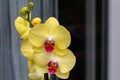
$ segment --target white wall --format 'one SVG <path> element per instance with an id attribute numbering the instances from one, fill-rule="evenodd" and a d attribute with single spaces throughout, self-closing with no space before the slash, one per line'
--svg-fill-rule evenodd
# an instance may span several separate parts
<path id="1" fill-rule="evenodd" d="M 120 80 L 120 0 L 109 0 L 109 17 L 108 21 L 109 19 L 109 23 L 108 30 L 109 28 L 108 32 L 109 30 L 108 35 L 109 35 L 108 38 L 109 36 L 108 41 L 108 80 Z"/>

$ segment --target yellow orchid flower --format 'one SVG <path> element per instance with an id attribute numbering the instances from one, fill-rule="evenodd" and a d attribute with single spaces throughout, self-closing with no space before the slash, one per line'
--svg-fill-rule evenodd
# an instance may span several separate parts
<path id="1" fill-rule="evenodd" d="M 16 20 L 15 21 L 15 27 L 18 32 L 21 36 L 21 39 L 27 39 L 28 34 L 30 30 L 30 25 L 28 21 L 19 16 L 19 18 L 18 16 Z"/>
<path id="2" fill-rule="evenodd" d="M 55 74 L 60 78 L 65 79 L 69 77 L 69 73 L 72 68 L 74 67 L 76 60 L 75 56 L 73 54 L 68 48 L 71 42 L 71 37 L 69 31 L 63 26 L 58 23 L 57 19 L 53 18 L 55 17 L 50 17 L 44 24 L 40 24 L 41 22 L 42 21 L 38 19 L 34 19 L 32 22 L 33 28 L 30 28 L 30 23 L 26 20 L 21 17 L 18 17 L 15 21 L 15 25 L 16 29 L 21 36 L 21 37 L 23 41 L 21 48 L 22 53 L 28 60 L 28 66 L 29 72 L 28 77 L 29 75 L 30 80 L 44 80 L 44 73 Z"/>
<path id="3" fill-rule="evenodd" d="M 36 26 L 32 28 L 28 36 L 29 38 L 30 43 L 34 46 L 33 47 L 34 51 L 39 52 L 46 51 L 48 53 L 54 52 L 55 53 L 58 55 L 62 56 L 66 54 L 67 53 L 66 50 L 70 44 L 71 42 L 71 37 L 69 32 L 64 26 L 60 25 L 59 24 L 57 20 L 58 19 L 53 18 L 55 17 L 51 17 L 43 24 L 36 25 Z"/>
<path id="4" fill-rule="evenodd" d="M 76 59 L 73 53 L 68 49 L 66 51 L 67 53 L 63 56 L 59 56 L 54 53 L 48 54 L 46 52 L 36 53 L 34 55 L 34 60 L 35 64 L 41 67 L 47 67 L 48 73 L 50 74 L 54 74 L 58 77 L 62 79 L 67 79 L 69 77 L 69 73 L 72 69 L 74 66 L 76 62 Z"/>

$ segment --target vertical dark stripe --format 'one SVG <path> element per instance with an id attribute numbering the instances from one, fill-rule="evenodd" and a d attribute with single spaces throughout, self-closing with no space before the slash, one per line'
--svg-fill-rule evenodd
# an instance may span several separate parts
<path id="1" fill-rule="evenodd" d="M 107 71 L 108 73 L 108 0 L 102 0 L 102 54 L 101 61 L 102 59 L 101 63 L 102 62 L 101 66 L 102 64 L 102 71 L 101 76 L 102 74 L 101 78 L 102 76 L 102 80 L 108 80 L 107 76 L 108 77 Z"/>
<path id="2" fill-rule="evenodd" d="M 2 1 L 0 1 L 0 23 L 1 21 L 0 28 L 0 65 L 1 63 L 0 68 L 0 79 L 4 80 L 4 79 L 3 75 L 4 77 L 3 71 L 4 73 L 4 70 L 3 67 L 4 69 L 3 65 L 4 67 L 3 62 L 3 46 L 2 48 L 3 42 L 2 37 L 3 33 L 1 32 L 3 32 L 2 27 L 3 26 L 2 21 Z"/>
<path id="3" fill-rule="evenodd" d="M 41 18 L 43 18 L 43 0 L 41 0 L 41 5 L 40 3 L 41 7 Z"/>
<path id="4" fill-rule="evenodd" d="M 95 65 L 96 61 L 95 63 L 96 59 L 95 61 L 96 51 L 96 36 L 95 38 L 96 34 L 96 8 L 95 4 L 96 6 L 96 1 L 94 0 L 86 0 L 86 80 L 95 80 L 96 76 L 95 78 L 96 72 L 95 74 L 96 66 L 95 68 L 96 64 Z"/>
<path id="5" fill-rule="evenodd" d="M 53 0 L 53 16 L 57 18 L 58 20 L 58 0 Z"/>

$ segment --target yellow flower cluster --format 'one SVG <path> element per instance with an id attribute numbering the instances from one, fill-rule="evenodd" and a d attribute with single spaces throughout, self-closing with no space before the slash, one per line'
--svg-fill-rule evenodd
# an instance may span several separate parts
<path id="1" fill-rule="evenodd" d="M 28 75 L 30 79 L 31 80 L 44 80 L 44 73 L 53 74 L 54 74 L 58 77 L 64 79 L 68 78 L 70 72 L 74 66 L 76 62 L 76 59 L 74 55 L 71 50 L 68 49 L 69 46 L 71 42 L 71 38 L 70 33 L 64 26 L 60 25 L 56 18 L 52 17 L 48 18 L 45 22 L 46 23 L 41 23 L 41 19 L 39 18 L 35 18 L 30 22 L 27 20 L 19 16 L 19 17 L 16 18 L 15 23 L 15 27 L 17 31 L 20 35 L 23 42 L 22 41 L 21 49 L 23 56 L 27 58 L 28 60 L 28 67 L 29 71 Z M 33 27 L 30 27 L 30 24 L 32 24 Z"/>
<path id="2" fill-rule="evenodd" d="M 76 59 L 72 52 L 68 49 L 67 49 L 71 42 L 71 37 L 69 32 L 64 26 L 60 25 L 59 24 L 57 20 L 53 17 L 48 18 L 48 19 L 45 23 L 41 23 L 41 19 L 39 18 L 37 18 L 33 19 L 31 23 L 33 23 L 34 27 L 30 28 L 30 23 L 26 20 L 21 17 L 18 17 L 15 21 L 15 25 L 16 29 L 21 36 L 21 38 L 23 41 L 22 45 L 21 46 L 21 50 L 23 55 L 28 59 L 28 63 L 29 73 L 28 75 L 31 80 L 36 80 L 41 78 L 43 80 L 44 73 L 55 74 L 56 74 L 56 76 L 60 78 L 65 79 L 69 77 L 69 73 L 72 68 L 74 67 L 76 60 Z"/>

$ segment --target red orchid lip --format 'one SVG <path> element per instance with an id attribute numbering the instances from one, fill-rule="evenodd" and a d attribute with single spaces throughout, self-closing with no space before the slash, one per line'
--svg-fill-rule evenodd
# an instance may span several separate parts
<path id="1" fill-rule="evenodd" d="M 53 39 L 49 39 L 49 38 L 45 41 L 44 46 L 46 47 L 44 47 L 47 53 L 51 53 L 54 49 L 55 43 L 54 45 L 54 40 Z"/>
<path id="2" fill-rule="evenodd" d="M 51 74 L 55 74 L 58 68 L 58 62 L 53 61 L 49 61 L 48 64 L 48 72 Z"/>

